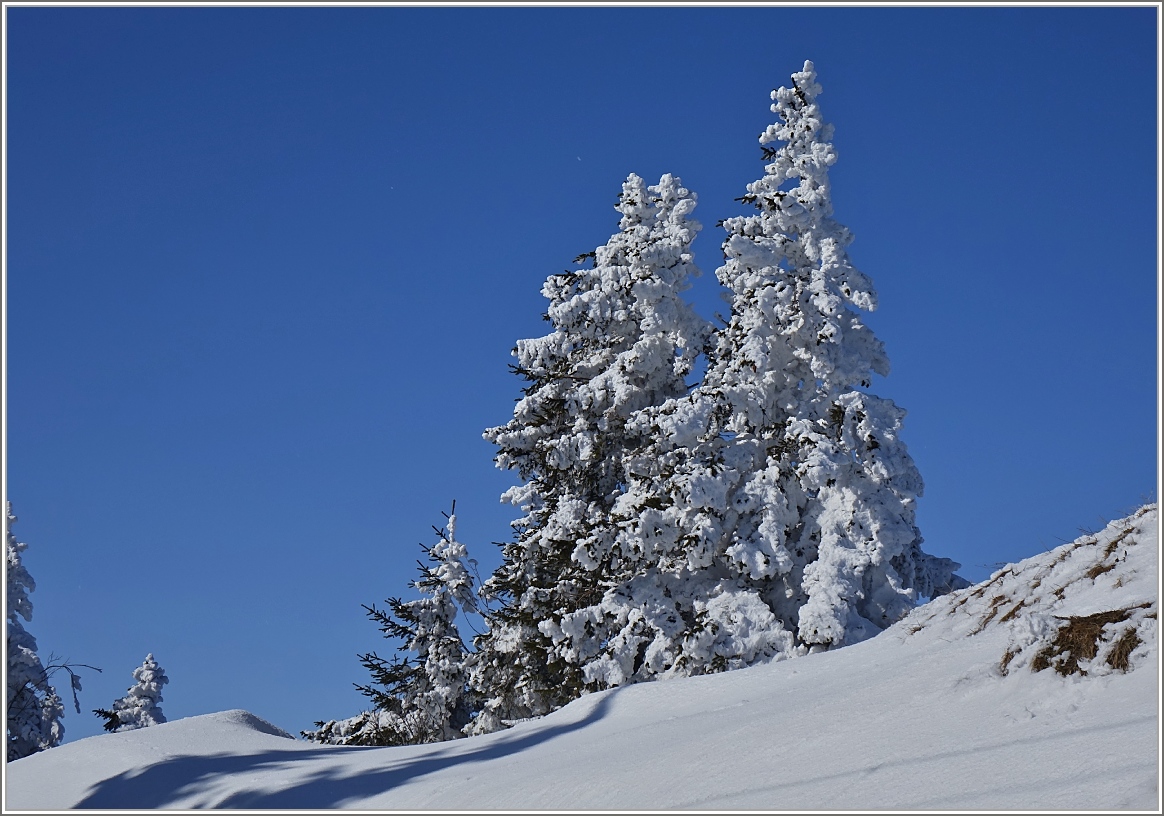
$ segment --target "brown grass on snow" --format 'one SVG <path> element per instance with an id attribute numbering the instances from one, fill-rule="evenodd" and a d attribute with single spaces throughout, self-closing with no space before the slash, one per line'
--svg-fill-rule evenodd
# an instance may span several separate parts
<path id="1" fill-rule="evenodd" d="M 1058 619 L 1067 621 L 1058 631 L 1054 641 L 1036 655 L 1031 664 L 1032 671 L 1038 672 L 1052 667 L 1061 675 L 1066 676 L 1076 673 L 1086 675 L 1079 663 L 1096 658 L 1105 626 L 1126 621 L 1134 610 L 1151 606 L 1146 604 L 1098 613 L 1087 616 L 1075 616 Z M 1126 672 L 1129 667 L 1128 656 L 1142 642 L 1134 629 L 1128 629 L 1117 640 L 1104 661 L 1113 668 Z"/>

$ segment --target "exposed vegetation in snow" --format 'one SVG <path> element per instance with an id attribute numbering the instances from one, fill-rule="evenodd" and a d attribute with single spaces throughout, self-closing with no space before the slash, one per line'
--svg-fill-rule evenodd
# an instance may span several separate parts
<path id="1" fill-rule="evenodd" d="M 1049 552 L 1000 569 L 985 582 L 935 600 L 915 612 L 903 625 L 910 634 L 929 628 L 967 637 L 999 629 L 1007 633 L 1006 648 L 999 658 L 997 669 L 1003 676 L 1020 670 L 1041 671 L 1052 670 L 1062 675 L 1094 676 L 1129 671 L 1153 655 L 1157 638 L 1158 602 L 1154 580 L 1157 544 L 1157 507 L 1152 503 L 1127 518 L 1115 521 L 1098 533 L 1089 534 Z"/>

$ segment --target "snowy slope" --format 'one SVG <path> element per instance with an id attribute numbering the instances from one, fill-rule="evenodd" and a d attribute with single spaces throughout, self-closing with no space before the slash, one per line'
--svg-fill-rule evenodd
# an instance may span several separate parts
<path id="1" fill-rule="evenodd" d="M 723 674 L 644 684 L 585 697 L 549 716 L 500 733 L 429 746 L 396 748 L 344 748 L 299 742 L 245 711 L 230 711 L 182 720 L 137 731 L 93 737 L 7 764 L 6 810 L 75 808 L 650 809 L 1158 809 L 1157 510 L 1151 505 L 1099 532 L 999 571 L 988 581 L 930 603 L 874 639 L 840 650 Z"/>

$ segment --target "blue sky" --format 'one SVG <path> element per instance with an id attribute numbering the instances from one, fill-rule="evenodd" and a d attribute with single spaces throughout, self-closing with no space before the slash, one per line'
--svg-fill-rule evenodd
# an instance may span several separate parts
<path id="1" fill-rule="evenodd" d="M 82 714 L 67 714 L 67 740 L 100 732 L 92 710 L 123 694 L 148 651 L 170 672 L 163 709 L 172 718 L 240 707 L 293 731 L 361 709 L 359 652 L 386 648 L 359 606 L 403 593 L 440 513 L 456 498 L 460 536 L 487 572 L 515 514 L 497 498 L 514 479 L 495 469 L 482 429 L 507 421 L 522 383 L 506 369 L 515 340 L 545 333 L 540 283 L 616 230 L 615 201 L 625 175 L 675 173 L 699 196 L 696 260 L 705 273 L 690 294 L 704 316 L 723 310 L 713 272 L 721 260 L 719 219 L 745 211 L 735 200 L 763 170 L 756 137 L 772 119 L 767 94 L 812 58 L 840 157 L 831 175 L 836 217 L 856 234 L 850 257 L 876 284 L 882 307 L 867 320 L 885 343 L 894 369 L 872 389 L 909 410 L 903 435 L 927 483 L 918 513 L 927 551 L 959 560 L 974 581 L 1157 497 L 1157 8 L 787 8 L 7 8 L 6 491 L 37 587 L 30 630 L 48 653 L 105 669 L 83 673 Z"/>

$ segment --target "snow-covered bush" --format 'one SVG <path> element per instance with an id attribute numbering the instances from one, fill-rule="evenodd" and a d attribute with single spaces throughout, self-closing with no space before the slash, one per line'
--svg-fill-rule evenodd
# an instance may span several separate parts
<path id="1" fill-rule="evenodd" d="M 33 608 L 28 594 L 35 589 L 35 583 L 22 562 L 21 554 L 28 544 L 17 541 L 11 529 L 17 518 L 12 512 L 11 504 L 6 502 L 6 602 L 7 695 L 6 702 L 7 724 L 7 761 L 15 760 L 60 744 L 65 730 L 61 720 L 64 714 L 63 704 L 55 689 L 49 682 L 49 673 L 38 655 L 36 640 L 24 627 L 20 620 L 31 621 Z M 70 671 L 74 693 L 80 689 L 79 679 Z"/>
<path id="2" fill-rule="evenodd" d="M 355 716 L 341 720 L 315 721 L 315 729 L 302 731 L 301 735 L 309 741 L 323 744 L 357 746 L 384 746 L 410 744 L 419 744 L 432 741 L 422 738 L 426 733 L 425 725 L 418 717 L 414 717 L 415 722 L 409 722 L 407 717 L 400 712 L 398 703 L 392 703 L 392 709 L 381 709 L 365 711 Z"/>
<path id="3" fill-rule="evenodd" d="M 151 653 L 147 655 L 142 665 L 133 671 L 134 684 L 129 688 L 126 695 L 113 702 L 111 709 L 97 709 L 93 712 L 103 719 L 105 731 L 113 732 L 134 730 L 164 723 L 166 719 L 159 704 L 163 701 L 161 690 L 169 681 L 164 669 L 158 664 Z"/>

